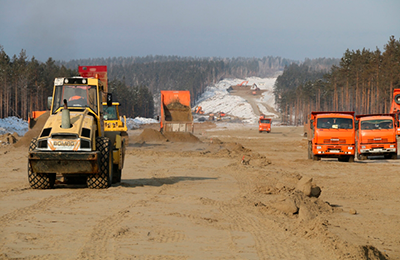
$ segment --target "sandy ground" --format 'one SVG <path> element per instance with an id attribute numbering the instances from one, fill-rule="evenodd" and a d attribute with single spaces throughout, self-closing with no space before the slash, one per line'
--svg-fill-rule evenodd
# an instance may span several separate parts
<path id="1" fill-rule="evenodd" d="M 52 190 L 34 190 L 29 187 L 27 176 L 27 146 L 0 146 L 0 259 L 365 259 L 400 259 L 400 160 L 388 160 L 380 159 L 349 163 L 332 160 L 313 161 L 307 159 L 306 139 L 302 135 L 302 127 L 274 127 L 271 133 L 258 133 L 257 126 L 223 123 L 215 125 L 206 123 L 196 125 L 195 138 L 179 142 L 163 139 L 151 140 L 150 135 L 144 136 L 144 129 L 129 131 L 130 139 L 121 183 L 104 190 L 91 190 L 82 185 L 57 185 Z M 320 195 L 306 196 L 307 190 L 321 190 Z"/>

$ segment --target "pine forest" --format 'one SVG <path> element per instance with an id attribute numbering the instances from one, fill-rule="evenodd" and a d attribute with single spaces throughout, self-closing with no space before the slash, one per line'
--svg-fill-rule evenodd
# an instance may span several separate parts
<path id="1" fill-rule="evenodd" d="M 305 64 L 292 64 L 285 68 L 284 73 L 277 78 L 274 89 L 275 100 L 280 112 L 282 113 L 282 122 L 291 125 L 297 125 L 302 124 L 307 121 L 308 115 L 313 111 L 353 111 L 357 114 L 366 114 L 389 113 L 392 101 L 393 89 L 400 88 L 400 42 L 392 36 L 384 47 L 383 53 L 377 48 L 374 52 L 366 49 L 358 50 L 346 50 L 338 65 L 333 65 L 329 71 L 317 70 Z"/>

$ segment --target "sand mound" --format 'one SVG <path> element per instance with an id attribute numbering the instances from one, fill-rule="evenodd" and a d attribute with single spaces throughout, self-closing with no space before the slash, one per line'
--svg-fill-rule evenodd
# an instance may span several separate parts
<path id="1" fill-rule="evenodd" d="M 302 177 L 299 181 L 296 187 L 296 189 L 302 192 L 307 196 L 310 197 L 314 197 L 318 198 L 319 197 L 321 193 L 321 189 L 317 185 L 312 182 L 314 180 L 311 178 Z"/>
<path id="2" fill-rule="evenodd" d="M 211 138 L 210 141 L 210 143 L 217 144 L 223 144 L 223 143 L 220 139 L 216 138 Z"/>
<path id="3" fill-rule="evenodd" d="M 143 130 L 143 132 L 139 135 L 139 139 L 142 141 L 147 142 L 158 142 L 167 141 L 167 138 L 161 134 L 162 133 L 158 131 L 150 128 L 147 128 Z"/>
<path id="4" fill-rule="evenodd" d="M 186 133 L 170 132 L 168 132 L 163 134 L 168 139 L 168 141 L 175 142 L 191 142 L 193 143 L 200 142 L 200 141 L 197 137 L 190 133 Z"/>
<path id="5" fill-rule="evenodd" d="M 47 111 L 47 112 L 43 114 L 33 121 L 35 121 L 36 122 L 32 123 L 32 127 L 15 145 L 14 143 L 14 147 L 28 147 L 32 139 L 32 138 L 37 137 L 40 133 L 50 114 L 50 111 Z"/>
<path id="6" fill-rule="evenodd" d="M 251 149 L 248 149 L 244 147 L 239 143 L 225 143 L 224 142 L 223 147 L 230 151 L 231 154 L 234 155 L 242 155 L 247 154 L 251 152 Z"/>
<path id="7" fill-rule="evenodd" d="M 293 188 L 287 189 L 281 184 L 279 188 L 277 184 L 276 188 L 279 193 L 283 193 L 284 197 L 271 204 L 274 208 L 288 215 L 298 214 L 298 218 L 299 222 L 309 221 L 315 218 L 320 215 L 332 213 L 333 209 L 329 204 L 319 199 L 318 198 L 322 190 L 314 183 L 312 178 L 305 177 L 303 176 L 297 183 L 296 188 L 292 189 Z"/>
<path id="8" fill-rule="evenodd" d="M 14 132 L 13 134 L 8 133 L 0 136 L 0 145 L 4 145 L 13 144 L 17 142 L 18 138 L 19 137 L 17 133 Z"/>
<path id="9" fill-rule="evenodd" d="M 166 106 L 164 106 L 165 116 L 165 120 L 168 121 L 192 121 L 192 118 L 191 111 L 190 107 L 184 105 L 178 102 L 173 102 L 175 103 L 171 103 Z"/>
<path id="10" fill-rule="evenodd" d="M 162 134 L 162 133 L 154 129 L 147 128 L 143 130 L 143 132 L 139 135 L 139 139 L 140 141 L 149 142 L 164 142 L 168 141 L 173 142 L 201 142 L 197 137 L 190 133 L 172 132 L 167 132 Z"/>

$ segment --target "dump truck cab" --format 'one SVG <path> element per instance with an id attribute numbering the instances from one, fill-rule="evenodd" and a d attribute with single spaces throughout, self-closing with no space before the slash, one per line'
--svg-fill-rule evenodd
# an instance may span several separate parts
<path id="1" fill-rule="evenodd" d="M 97 78 L 73 77 L 55 78 L 53 94 L 49 99 L 50 114 L 39 136 L 31 141 L 28 158 L 28 179 L 32 188 L 53 188 L 57 174 L 63 178 L 85 176 L 89 188 L 106 188 L 110 186 L 112 181 L 112 145 L 109 138 L 105 137 L 104 132 L 103 109 L 102 102 L 104 91 L 104 84 Z"/>
<path id="2" fill-rule="evenodd" d="M 339 161 L 353 162 L 355 155 L 355 135 L 354 112 L 312 112 L 310 118 L 310 134 L 307 135 L 308 139 L 308 159 L 319 160 L 322 158 L 338 158 Z"/>
<path id="3" fill-rule="evenodd" d="M 356 115 L 356 151 L 358 160 L 364 160 L 368 158 L 368 156 L 383 155 L 387 159 L 397 159 L 397 139 L 396 135 L 397 129 L 396 116 L 393 114 L 372 114 L 368 115 Z"/>
<path id="4" fill-rule="evenodd" d="M 260 133 L 264 131 L 265 132 L 270 133 L 271 129 L 272 118 L 266 118 L 265 115 L 261 115 L 259 118 L 259 131 Z"/>

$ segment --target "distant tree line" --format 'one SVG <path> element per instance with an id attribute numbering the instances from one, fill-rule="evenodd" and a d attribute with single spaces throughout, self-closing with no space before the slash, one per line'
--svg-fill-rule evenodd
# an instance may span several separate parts
<path id="1" fill-rule="evenodd" d="M 80 65 L 107 65 L 109 78 L 115 80 L 122 80 L 127 86 L 146 86 L 153 93 L 154 103 L 156 107 L 155 111 L 159 111 L 160 94 L 160 90 L 190 90 L 192 106 L 209 85 L 213 84 L 225 78 L 244 78 L 253 76 L 264 77 L 275 77 L 282 73 L 283 69 L 290 64 L 300 64 L 300 62 L 286 59 L 280 57 L 248 58 L 238 57 L 240 58 L 201 58 L 170 56 L 147 56 L 145 57 L 129 57 L 107 58 L 72 60 L 68 62 L 60 62 L 59 64 L 69 68 L 74 68 Z M 309 66 L 316 69 L 328 69 L 333 65 L 338 63 L 339 59 L 331 59 L 322 58 L 318 59 L 306 59 L 305 62 Z"/>
<path id="2" fill-rule="evenodd" d="M 114 80 L 109 81 L 109 90 L 113 95 L 113 100 L 120 102 L 120 114 L 129 117 L 133 118 L 138 117 L 145 117 L 149 118 L 153 117 L 154 113 L 154 108 L 153 95 L 146 86 L 133 86 L 129 87 L 123 82 L 119 80 L 114 79 Z"/>
<path id="3" fill-rule="evenodd" d="M 16 116 L 26 120 L 30 111 L 47 109 L 47 97 L 52 95 L 53 82 L 55 77 L 66 76 L 70 76 L 74 75 L 73 71 L 62 66 L 55 65 L 55 61 L 50 57 L 45 63 L 40 62 L 33 57 L 29 61 L 24 50 L 17 56 L 15 55 L 11 58 L 5 53 L 4 48 L 0 45 L 0 118 L 11 116 Z"/>
<path id="4" fill-rule="evenodd" d="M 69 69 L 62 65 L 56 65 L 56 63 L 51 57 L 44 63 L 37 60 L 33 56 L 29 61 L 25 50 L 22 50 L 18 56 L 15 55 L 11 58 L 5 53 L 4 48 L 0 45 L 0 118 L 15 116 L 27 120 L 30 111 L 47 110 L 47 98 L 52 95 L 55 77 L 66 77 L 78 75 L 78 67 Z M 150 117 L 154 116 L 154 107 L 152 94 L 146 86 L 133 86 L 127 87 L 124 82 L 117 80 L 109 81 L 111 91 L 115 92 L 113 96 L 122 101 L 121 112 L 128 117 L 135 117 L 137 116 Z"/>
<path id="5" fill-rule="evenodd" d="M 207 86 L 226 78 L 242 78 L 254 76 L 263 77 L 275 77 L 281 74 L 285 67 L 295 64 L 300 67 L 306 65 L 314 70 L 328 69 L 334 64 L 338 64 L 339 60 L 322 58 L 321 59 L 305 60 L 304 63 L 277 57 L 251 58 L 201 58 L 170 56 L 123 57 L 74 60 L 68 62 L 54 61 L 51 57 L 45 62 L 40 62 L 33 57 L 29 60 L 24 50 L 17 56 L 9 57 L 0 45 L 0 118 L 15 116 L 26 119 L 30 111 L 39 110 L 45 110 L 47 105 L 47 97 L 52 95 L 54 78 L 59 77 L 78 76 L 78 65 L 107 65 L 110 90 L 121 104 L 121 113 L 129 117 L 152 117 L 157 114 L 160 98 L 160 90 L 190 90 L 193 104 L 205 90 Z"/>
<path id="6" fill-rule="evenodd" d="M 392 100 L 393 89 L 400 88 L 400 41 L 391 36 L 388 42 L 384 47 L 384 53 L 377 48 L 374 52 L 367 49 L 358 50 L 354 51 L 346 50 L 338 65 L 334 65 L 327 71 L 324 69 L 315 70 L 315 66 L 311 67 L 304 63 L 299 65 L 295 64 L 291 64 L 285 68 L 283 74 L 278 77 L 274 87 L 274 92 L 276 103 L 282 114 L 282 121 L 289 124 L 301 124 L 305 122 L 309 114 L 313 111 L 353 111 L 357 114 L 389 113 Z"/>

